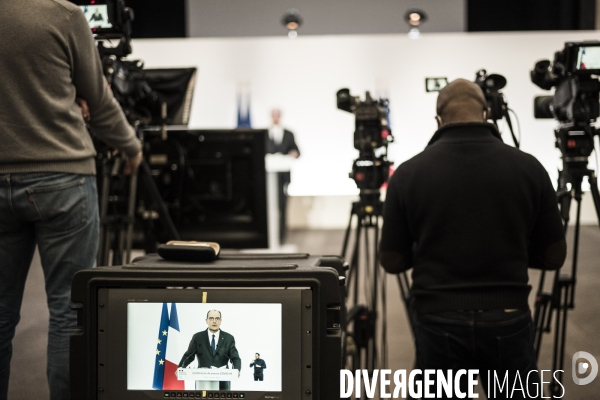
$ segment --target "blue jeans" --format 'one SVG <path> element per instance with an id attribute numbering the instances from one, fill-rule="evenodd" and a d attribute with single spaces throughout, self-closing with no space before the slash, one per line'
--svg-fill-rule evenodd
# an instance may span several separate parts
<path id="1" fill-rule="evenodd" d="M 47 374 L 52 400 L 69 399 L 69 353 L 70 327 L 76 324 L 76 313 L 72 311 L 70 298 L 72 277 L 77 271 L 94 267 L 98 245 L 99 227 L 98 204 L 95 177 L 60 173 L 21 173 L 0 175 L 0 400 L 7 399 L 13 336 L 20 317 L 20 311 L 25 283 L 36 245 L 38 246 L 45 279 L 46 296 L 50 314 L 47 357 Z"/>
<path id="2" fill-rule="evenodd" d="M 541 398 L 537 366 L 533 344 L 534 328 L 529 310 L 520 310 L 509 312 L 502 310 L 491 310 L 487 311 L 453 311 L 423 314 L 414 313 L 414 324 L 417 353 L 417 369 L 436 369 L 456 371 L 462 369 L 478 369 L 483 388 L 489 399 L 518 399 Z M 511 395 L 511 390 L 516 379 L 517 371 L 525 391 L 516 391 Z M 494 382 L 496 375 L 501 383 L 507 375 L 508 386 L 502 390 Z M 464 375 L 461 384 L 462 392 L 467 393 L 467 380 Z"/>

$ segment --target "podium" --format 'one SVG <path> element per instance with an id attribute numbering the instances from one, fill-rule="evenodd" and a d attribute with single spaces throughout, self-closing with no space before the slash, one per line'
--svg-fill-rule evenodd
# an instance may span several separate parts
<path id="1" fill-rule="evenodd" d="M 280 231 L 279 199 L 278 176 L 278 172 L 290 172 L 295 159 L 289 155 L 281 154 L 266 154 L 265 159 L 265 167 L 267 175 L 267 202 L 268 224 L 269 249 L 276 250 L 281 247 L 279 229 Z"/>
<path id="2" fill-rule="evenodd" d="M 219 390 L 219 382 L 222 381 L 230 381 L 229 382 L 237 380 L 239 372 L 237 369 L 217 368 L 178 368 L 177 373 L 177 380 L 190 380 L 195 381 L 195 390 Z"/>

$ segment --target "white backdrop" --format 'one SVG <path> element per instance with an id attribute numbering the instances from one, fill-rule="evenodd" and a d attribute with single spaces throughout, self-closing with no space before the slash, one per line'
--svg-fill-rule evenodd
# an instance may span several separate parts
<path id="1" fill-rule="evenodd" d="M 509 81 L 504 91 L 509 105 L 518 115 L 522 132 L 522 149 L 538 158 L 555 181 L 560 164 L 559 153 L 554 147 L 554 120 L 534 120 L 532 103 L 534 96 L 552 94 L 537 87 L 529 81 L 529 72 L 539 59 L 552 59 L 555 51 L 562 49 L 565 41 L 590 40 L 600 38 L 598 32 L 520 33 L 463 33 L 427 34 L 414 41 L 405 35 L 307 36 L 292 40 L 285 38 L 156 39 L 134 41 L 132 57 L 145 60 L 147 68 L 197 66 L 199 70 L 190 123 L 192 128 L 233 128 L 236 123 L 236 91 L 239 86 L 250 86 L 253 128 L 269 126 L 269 109 L 279 106 L 283 111 L 282 123 L 295 133 L 302 155 L 294 166 L 290 195 L 298 196 L 357 195 L 354 182 L 347 177 L 357 152 L 353 147 L 354 116 L 336 108 L 335 93 L 339 88 L 348 87 L 354 95 L 364 96 L 365 90 L 390 98 L 392 127 L 396 140 L 390 147 L 389 157 L 398 164 L 421 151 L 437 127 L 434 120 L 436 95 L 424 91 L 424 77 L 473 78 L 476 71 L 482 68 L 504 75 Z M 505 142 L 512 143 L 509 133 L 504 133 Z"/>
<path id="2" fill-rule="evenodd" d="M 257 390 L 274 391 L 281 391 L 282 358 L 281 347 L 282 311 L 281 304 L 261 304 L 209 303 L 204 304 L 192 303 L 177 303 L 177 310 L 180 332 L 178 347 L 181 353 L 177 362 L 188 348 L 191 339 L 194 334 L 207 329 L 206 318 L 207 312 L 214 309 L 221 311 L 222 317 L 221 329 L 234 336 L 242 367 L 240 379 L 231 383 L 231 390 L 253 391 Z M 162 303 L 128 303 L 128 344 L 127 348 L 128 372 L 127 381 L 129 390 L 151 390 L 154 373 L 156 343 L 160 325 Z M 267 364 L 263 382 L 254 382 L 253 377 L 254 368 L 248 367 L 258 352 Z M 189 367 L 196 368 L 198 364 L 194 360 Z M 168 342 L 167 346 L 173 345 Z"/>

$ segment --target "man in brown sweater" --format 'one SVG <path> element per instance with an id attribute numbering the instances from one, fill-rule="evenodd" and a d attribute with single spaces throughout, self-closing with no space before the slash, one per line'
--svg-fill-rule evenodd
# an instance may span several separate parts
<path id="1" fill-rule="evenodd" d="M 76 98 L 83 99 L 89 107 L 89 123 L 97 137 L 121 151 L 127 158 L 126 170 L 133 171 L 141 161 L 140 145 L 105 80 L 96 46 L 83 13 L 76 5 L 63 0 L 1 0 L 0 5 L 0 133 L 0 400 L 7 398 L 12 342 L 19 316 L 25 282 L 36 245 L 39 251 L 46 282 L 46 293 L 50 313 L 47 372 L 52 400 L 69 399 L 69 327 L 75 324 L 75 314 L 71 311 L 70 285 L 73 274 L 79 270 L 94 267 L 98 243 L 98 206 L 95 182 L 95 151 Z"/>

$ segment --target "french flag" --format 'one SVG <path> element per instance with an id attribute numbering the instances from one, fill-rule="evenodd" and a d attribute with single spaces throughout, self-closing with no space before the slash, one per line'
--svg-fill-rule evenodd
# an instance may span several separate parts
<path id="1" fill-rule="evenodd" d="M 250 92 L 244 93 L 238 93 L 237 104 L 237 128 L 252 128 L 251 123 L 250 100 Z"/>
<path id="2" fill-rule="evenodd" d="M 156 360 L 154 374 L 153 388 L 157 390 L 185 390 L 184 381 L 177 379 L 175 375 L 181 355 L 179 349 L 180 329 L 178 319 L 176 304 L 171 302 L 171 311 L 169 315 L 167 303 L 163 303 L 157 343 Z"/>

